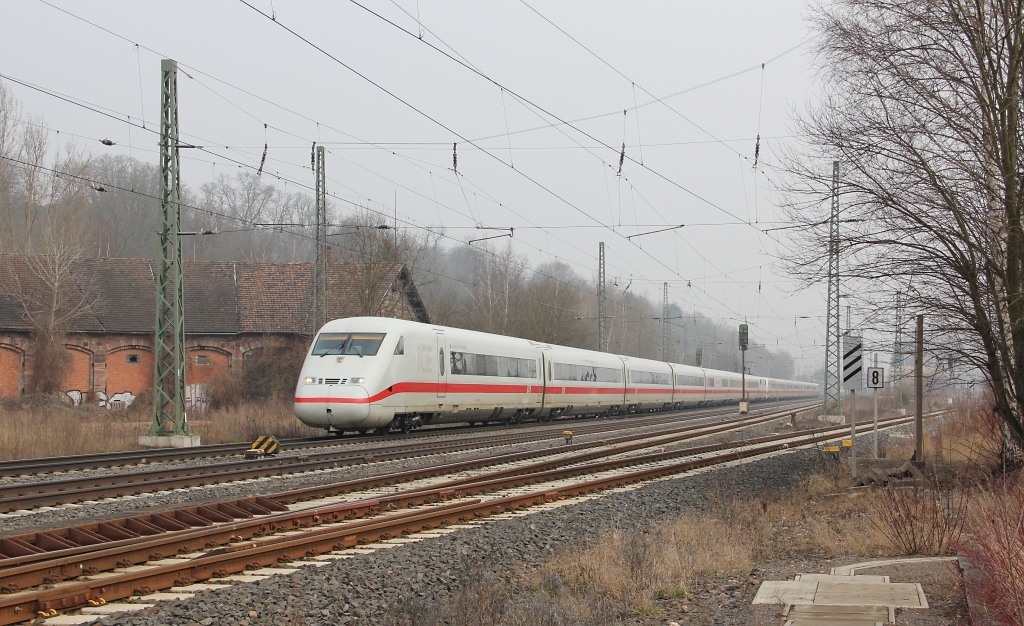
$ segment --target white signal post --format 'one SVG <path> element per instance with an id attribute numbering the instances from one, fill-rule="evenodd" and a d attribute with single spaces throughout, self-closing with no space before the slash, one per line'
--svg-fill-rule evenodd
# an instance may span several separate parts
<path id="1" fill-rule="evenodd" d="M 875 458 L 878 458 L 878 390 L 884 387 L 884 369 L 878 367 L 878 354 L 874 353 L 874 367 L 867 368 L 867 387 L 874 389 L 874 409 L 873 424 L 874 446 L 873 444 Z"/>

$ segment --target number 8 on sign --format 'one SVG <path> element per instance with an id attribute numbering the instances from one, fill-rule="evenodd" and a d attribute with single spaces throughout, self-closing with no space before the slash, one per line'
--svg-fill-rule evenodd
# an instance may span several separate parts
<path id="1" fill-rule="evenodd" d="M 873 368 L 875 367 L 866 369 L 867 377 L 867 382 L 866 387 L 869 388 L 879 389 L 884 387 L 884 368 Z"/>

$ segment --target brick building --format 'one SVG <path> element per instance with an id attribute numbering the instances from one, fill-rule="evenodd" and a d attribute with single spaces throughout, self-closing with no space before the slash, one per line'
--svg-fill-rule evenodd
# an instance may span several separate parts
<path id="1" fill-rule="evenodd" d="M 104 401 L 122 394 L 136 395 L 153 386 L 153 337 L 155 318 L 155 283 L 156 261 L 143 259 L 101 258 L 76 260 L 61 267 L 48 258 L 0 254 L 0 397 L 18 396 L 36 389 L 34 319 L 54 308 L 72 362 L 60 386 L 74 398 L 87 397 Z M 312 308 L 313 263 L 184 262 L 187 361 L 186 380 L 189 385 L 206 384 L 265 349 L 305 347 L 312 333 Z M 328 273 L 328 309 L 331 319 L 366 314 L 430 322 L 407 267 L 397 264 L 330 263 Z"/>

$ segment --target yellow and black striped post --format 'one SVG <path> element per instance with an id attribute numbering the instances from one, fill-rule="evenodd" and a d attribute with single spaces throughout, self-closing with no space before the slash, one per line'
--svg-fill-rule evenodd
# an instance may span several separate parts
<path id="1" fill-rule="evenodd" d="M 259 437 L 252 443 L 251 448 L 253 450 L 259 450 L 268 455 L 275 455 L 279 450 L 279 443 L 274 436 L 265 435 Z"/>

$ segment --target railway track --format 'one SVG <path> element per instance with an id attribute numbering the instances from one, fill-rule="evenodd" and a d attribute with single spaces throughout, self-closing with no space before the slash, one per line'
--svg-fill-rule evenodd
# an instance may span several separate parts
<path id="1" fill-rule="evenodd" d="M 184 449 L 170 448 L 136 450 L 54 457 L 0 460 L 0 477 L 32 475 L 126 466 L 222 457 L 242 454 L 251 447 L 246 441 L 238 443 L 213 444 Z M 396 434 L 381 436 L 288 438 L 278 440 L 282 451 L 355 444 L 414 440 L 470 432 L 479 432 L 482 428 L 469 426 L 430 427 L 402 435 Z M 602 421 L 595 417 L 581 420 L 559 420 L 557 425 L 572 428 L 579 425 Z M 529 429 L 537 426 L 536 422 L 512 426 L 502 425 L 506 429 Z M 717 409 L 689 409 L 684 412 L 699 415 Z M 670 414 L 676 414 L 681 411 L 674 411 Z"/>
<path id="2" fill-rule="evenodd" d="M 392 482 L 405 482 L 405 489 L 375 493 L 369 490 L 380 485 L 365 479 L 278 494 L 264 498 L 206 505 L 160 514 L 186 527 L 171 530 L 158 520 L 134 518 L 106 524 L 128 529 L 135 520 L 135 534 L 76 546 L 63 545 L 75 534 L 52 531 L 14 539 L 36 549 L 0 560 L 0 589 L 10 593 L 0 596 L 0 624 L 10 624 L 65 610 L 206 580 L 297 559 L 301 559 L 461 521 L 511 511 L 557 500 L 834 439 L 847 435 L 850 427 L 839 425 L 669 451 L 668 446 L 699 436 L 698 429 L 728 428 L 724 425 L 705 425 L 675 432 L 624 436 L 584 448 L 558 451 L 553 458 L 531 462 L 510 454 L 488 472 L 450 477 L 467 469 L 450 463 L 443 480 L 431 480 L 429 469 L 393 475 Z M 913 418 L 897 417 L 879 421 L 880 428 L 908 424 Z M 792 410 L 747 419 L 765 422 L 786 418 Z M 100 523 L 93 534 L 116 534 Z M 180 521 L 190 515 L 200 520 L 191 527 Z M 860 423 L 858 432 L 870 430 L 871 423 Z M 114 568 L 123 570 L 87 577 Z M 348 493 L 352 499 L 342 500 L 337 496 Z"/>
<path id="3" fill-rule="evenodd" d="M 406 459 L 420 456 L 464 451 L 489 447 L 536 442 L 559 436 L 565 426 L 559 426 L 448 440 L 403 442 L 368 450 L 342 450 L 298 456 L 272 457 L 254 461 L 242 460 L 178 467 L 20 483 L 0 487 L 0 512 L 6 513 L 46 506 L 55 506 L 113 497 L 135 496 L 153 492 L 331 469 L 374 461 Z M 573 432 L 577 435 L 592 435 L 669 423 L 678 421 L 678 413 L 617 421 L 613 423 L 599 422 L 580 425 Z M 787 409 L 787 414 L 798 411 L 808 405 Z M 695 419 L 710 415 L 687 413 Z M 713 416 L 724 411 L 709 412 Z"/>

